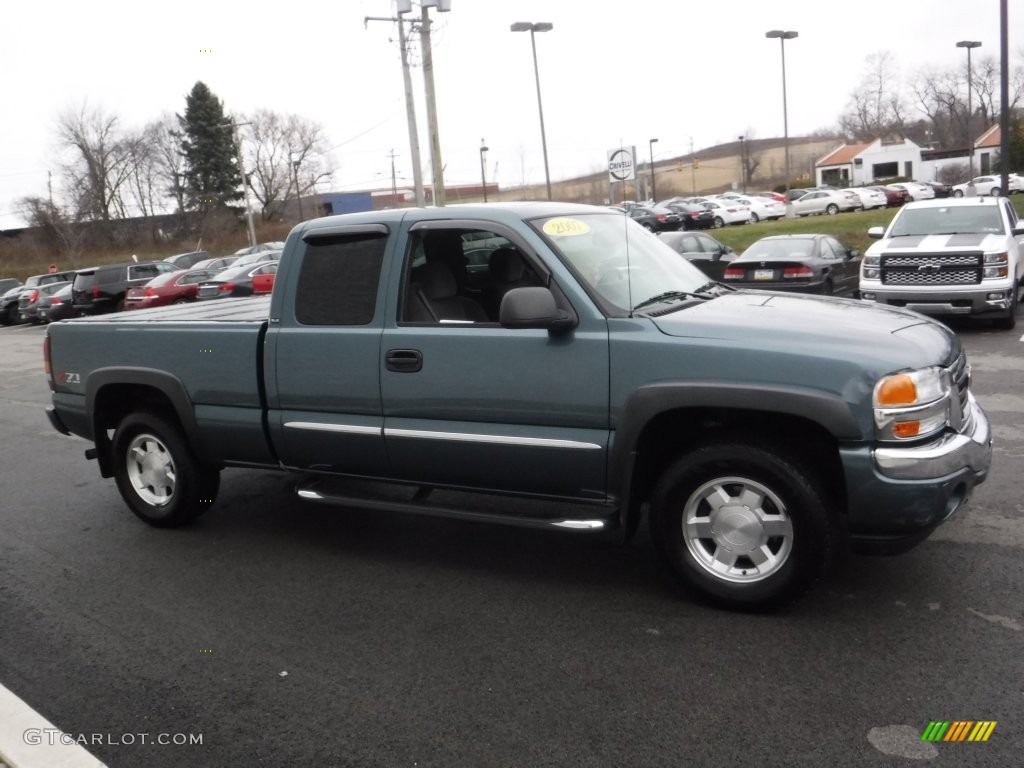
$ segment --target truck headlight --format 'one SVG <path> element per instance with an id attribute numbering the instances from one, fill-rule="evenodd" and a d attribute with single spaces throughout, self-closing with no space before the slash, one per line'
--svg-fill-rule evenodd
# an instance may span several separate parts
<path id="1" fill-rule="evenodd" d="M 877 268 L 870 268 L 864 267 L 862 272 L 862 276 L 866 279 L 871 279 L 875 280 L 880 279 L 881 270 Z"/>
<path id="2" fill-rule="evenodd" d="M 1000 279 L 1008 277 L 1009 273 L 1008 268 L 1008 252 L 999 252 L 997 253 L 986 253 L 983 257 L 983 279 Z"/>
<path id="3" fill-rule="evenodd" d="M 880 256 L 876 255 L 865 255 L 862 261 L 862 265 L 866 267 L 880 267 Z"/>
<path id="4" fill-rule="evenodd" d="M 941 431 L 949 424 L 951 388 L 948 373 L 938 366 L 918 370 L 898 373 L 883 377 L 875 385 L 873 399 L 876 436 L 883 441 L 898 441 L 919 439 Z"/>

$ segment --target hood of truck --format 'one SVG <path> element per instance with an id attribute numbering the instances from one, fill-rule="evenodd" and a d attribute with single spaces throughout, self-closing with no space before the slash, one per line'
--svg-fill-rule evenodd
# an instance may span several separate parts
<path id="1" fill-rule="evenodd" d="M 960 353 L 959 340 L 947 326 L 913 311 L 866 302 L 808 295 L 754 291 L 740 291 L 651 318 L 659 330 L 671 336 L 727 342 L 731 346 L 751 348 L 764 352 L 775 350 L 811 360 L 831 360 L 860 365 L 870 370 L 887 371 L 936 365 L 950 365 Z"/>
<path id="2" fill-rule="evenodd" d="M 886 238 L 872 244 L 868 250 L 868 254 L 874 255 L 881 252 L 908 251 L 920 254 L 927 253 L 960 252 L 967 250 L 978 252 L 996 252 L 1006 249 L 1006 236 L 1001 234 L 981 233 L 965 233 L 962 234 L 912 235 Z"/>

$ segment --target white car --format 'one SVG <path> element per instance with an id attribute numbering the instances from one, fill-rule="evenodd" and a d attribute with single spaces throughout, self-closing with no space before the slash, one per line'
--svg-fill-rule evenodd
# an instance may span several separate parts
<path id="1" fill-rule="evenodd" d="M 996 197 L 1002 195 L 1001 184 L 1001 176 L 997 175 L 977 176 L 970 181 L 952 186 L 952 193 L 953 197 L 976 196 L 991 196 Z M 1021 191 L 1021 178 L 1015 174 L 1008 174 L 1009 192 Z M 969 185 L 973 185 L 974 189 L 973 195 L 968 189 Z"/>
<path id="2" fill-rule="evenodd" d="M 799 217 L 810 215 L 823 214 L 834 215 L 843 210 L 851 210 L 850 199 L 836 190 L 811 190 L 791 203 L 793 213 Z"/>
<path id="3" fill-rule="evenodd" d="M 786 205 L 771 199 L 754 196 L 750 197 L 744 197 L 732 198 L 737 202 L 746 205 L 750 208 L 750 222 L 755 223 L 762 221 L 780 219 L 784 217 L 786 213 Z"/>
<path id="4" fill-rule="evenodd" d="M 862 187 L 852 187 L 845 191 L 856 194 L 860 200 L 861 206 L 864 210 L 869 210 L 879 208 L 885 208 L 887 204 L 887 200 L 886 196 L 883 192 L 873 189 Z"/>
<path id="5" fill-rule="evenodd" d="M 713 214 L 714 227 L 718 228 L 733 224 L 747 224 L 751 219 L 751 209 L 747 206 L 735 201 L 719 199 L 705 201 L 701 204 L 708 208 Z"/>
<path id="6" fill-rule="evenodd" d="M 916 182 L 902 182 L 888 185 L 898 189 L 904 189 L 908 194 L 910 200 L 915 202 L 922 200 L 935 199 L 935 192 L 933 188 L 927 185 Z"/>

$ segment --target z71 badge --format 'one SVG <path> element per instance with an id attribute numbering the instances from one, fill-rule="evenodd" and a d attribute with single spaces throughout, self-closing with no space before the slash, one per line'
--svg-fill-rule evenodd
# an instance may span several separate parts
<path id="1" fill-rule="evenodd" d="M 55 377 L 58 384 L 80 384 L 80 377 L 79 373 L 62 371 L 57 373 L 56 377 Z"/>

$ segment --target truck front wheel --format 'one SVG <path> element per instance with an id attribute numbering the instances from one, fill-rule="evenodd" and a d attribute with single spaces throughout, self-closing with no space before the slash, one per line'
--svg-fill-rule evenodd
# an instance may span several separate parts
<path id="1" fill-rule="evenodd" d="M 203 467 L 194 456 L 180 430 L 164 418 L 148 413 L 135 413 L 125 417 L 115 431 L 112 442 L 114 475 L 122 497 L 135 514 L 150 525 L 163 528 L 177 527 L 191 522 L 211 505 L 219 488 L 219 471 Z"/>
<path id="2" fill-rule="evenodd" d="M 658 482 L 652 495 L 650 524 L 653 542 L 660 556 L 683 585 L 715 603 L 731 608 L 766 609 L 788 602 L 807 590 L 820 576 L 835 551 L 839 526 L 813 473 L 797 459 L 775 448 L 728 442 L 712 444 L 689 452 L 670 465 Z"/>

